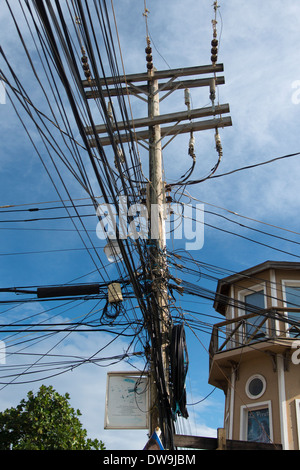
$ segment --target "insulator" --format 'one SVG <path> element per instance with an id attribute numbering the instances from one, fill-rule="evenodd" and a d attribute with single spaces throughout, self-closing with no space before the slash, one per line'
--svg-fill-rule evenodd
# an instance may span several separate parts
<path id="1" fill-rule="evenodd" d="M 211 53 L 215 55 L 216 54 L 218 53 L 218 48 L 216 47 L 212 47 L 211 52 Z"/>
<path id="2" fill-rule="evenodd" d="M 184 92 L 185 96 L 185 104 L 188 108 L 189 109 L 190 109 L 191 103 L 190 95 L 190 91 L 187 87 Z"/>
<path id="3" fill-rule="evenodd" d="M 86 77 L 86 78 L 90 78 L 91 76 L 91 75 L 90 71 L 85 71 L 84 73 Z"/>
<path id="4" fill-rule="evenodd" d="M 213 102 L 215 100 L 216 94 L 216 88 L 215 79 L 211 79 L 210 84 L 210 98 Z"/>
<path id="5" fill-rule="evenodd" d="M 83 64 L 82 68 L 83 66 L 83 70 L 84 70 L 88 71 L 89 69 L 89 65 L 87 64 Z"/>
<path id="6" fill-rule="evenodd" d="M 168 203 L 172 203 L 173 202 L 173 198 L 171 196 L 167 196 L 166 198 L 166 202 Z"/>
<path id="7" fill-rule="evenodd" d="M 188 152 L 190 156 L 195 157 L 194 148 L 195 150 L 195 139 L 193 135 L 193 133 L 191 133 L 189 144 L 189 148 Z"/>
<path id="8" fill-rule="evenodd" d="M 152 49 L 150 45 L 150 40 L 148 36 L 147 38 L 147 45 L 145 49 L 146 55 L 147 68 L 149 72 L 153 69 L 153 64 Z"/>
<path id="9" fill-rule="evenodd" d="M 218 130 L 216 130 L 215 136 L 216 150 L 218 151 L 219 155 L 222 155 L 222 148 L 220 136 L 218 132 Z"/>
<path id="10" fill-rule="evenodd" d="M 211 42 L 211 44 L 213 47 L 217 47 L 218 45 L 218 40 L 217 39 L 213 39 Z"/>
<path id="11" fill-rule="evenodd" d="M 86 56 L 82 56 L 81 60 L 83 64 L 84 63 L 87 63 L 88 62 L 88 58 Z"/>
<path id="12" fill-rule="evenodd" d="M 168 184 L 165 186 L 165 190 L 168 192 L 170 192 L 172 188 L 170 184 Z"/>
<path id="13" fill-rule="evenodd" d="M 109 118 L 112 120 L 113 120 L 113 115 L 111 102 L 109 101 L 107 106 L 107 110 Z"/>
<path id="14" fill-rule="evenodd" d="M 189 148 L 194 148 L 195 143 L 195 139 L 193 135 L 191 135 L 189 143 Z"/>
<path id="15" fill-rule="evenodd" d="M 211 93 L 215 93 L 216 89 L 216 86 L 215 79 L 211 79 L 210 82 L 210 91 Z"/>
<path id="16" fill-rule="evenodd" d="M 213 55 L 211 56 L 211 60 L 213 63 L 217 62 L 217 58 L 218 60 L 217 55 Z"/>

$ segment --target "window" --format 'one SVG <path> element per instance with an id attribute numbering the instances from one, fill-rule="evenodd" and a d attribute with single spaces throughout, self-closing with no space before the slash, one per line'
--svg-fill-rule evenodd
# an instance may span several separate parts
<path id="1" fill-rule="evenodd" d="M 247 321 L 246 328 L 246 337 L 250 338 L 253 334 L 257 340 L 260 337 L 265 336 L 266 332 L 266 323 L 263 323 L 263 325 L 259 327 L 260 323 L 261 324 L 265 317 L 264 315 L 257 315 Z M 261 290 L 254 293 L 245 296 L 246 310 L 245 314 L 251 313 L 255 313 L 255 312 L 265 308 L 264 290 Z M 260 328 L 257 330 L 258 327 Z"/>
<path id="2" fill-rule="evenodd" d="M 264 377 L 258 374 L 249 378 L 246 384 L 246 392 L 248 397 L 252 399 L 256 399 L 261 397 L 264 393 L 266 389 L 266 381 Z"/>
<path id="3" fill-rule="evenodd" d="M 251 405 L 245 405 L 241 407 L 241 416 L 240 439 L 253 442 L 263 442 L 268 443 L 273 441 L 272 418 L 271 403 L 272 402 L 268 401 L 259 403 L 255 406 Z"/>
<path id="4" fill-rule="evenodd" d="M 265 291 L 264 286 L 260 285 L 240 292 L 239 297 L 241 301 L 245 304 L 243 309 L 240 310 L 240 315 L 246 315 L 255 313 L 266 308 L 265 301 Z M 247 320 L 244 329 L 244 336 L 247 341 L 248 339 L 255 340 L 260 340 L 266 336 L 266 326 L 267 322 L 265 321 L 266 317 L 263 313 L 262 315 L 257 314 Z"/>
<path id="5" fill-rule="evenodd" d="M 283 281 L 284 291 L 283 289 L 284 294 L 284 298 L 286 306 L 292 308 L 300 308 L 300 281 Z M 296 312 L 288 311 L 287 314 L 290 321 L 289 326 L 288 324 L 289 332 L 290 336 L 295 337 L 300 337 L 300 311 Z"/>
<path id="6" fill-rule="evenodd" d="M 270 425 L 269 408 L 260 409 L 248 411 L 247 436 L 247 441 L 258 442 L 270 442 Z"/>

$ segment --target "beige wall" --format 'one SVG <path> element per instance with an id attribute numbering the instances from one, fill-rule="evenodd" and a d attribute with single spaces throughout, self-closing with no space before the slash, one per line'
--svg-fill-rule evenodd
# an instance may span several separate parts
<path id="1" fill-rule="evenodd" d="M 240 439 L 240 431 L 241 407 L 246 406 L 248 409 L 263 402 L 271 401 L 273 433 L 273 442 L 281 443 L 279 420 L 278 393 L 278 384 L 277 373 L 274 373 L 270 357 L 265 356 L 264 358 L 259 357 L 255 360 L 248 361 L 246 362 L 242 361 L 238 369 L 238 375 L 235 384 L 235 400 L 233 420 L 233 439 Z M 266 389 L 263 395 L 257 399 L 253 399 L 249 398 L 245 390 L 247 381 L 250 377 L 257 374 L 262 375 L 266 380 Z"/>
<path id="2" fill-rule="evenodd" d="M 299 449 L 299 445 L 298 438 L 300 422 L 298 423 L 296 407 L 299 406 L 299 417 L 300 415 L 300 401 L 298 405 L 296 400 L 300 398 L 300 365 L 294 365 L 289 359 L 288 370 L 274 370 L 272 361 L 267 348 L 247 357 L 243 356 L 243 350 L 242 348 L 238 363 L 238 372 L 236 376 L 234 395 L 234 404 L 233 415 L 232 439 L 241 439 L 240 428 L 241 406 L 251 407 L 262 402 L 271 402 L 273 435 L 273 442 L 278 443 L 282 443 L 282 429 L 288 435 L 289 449 Z M 233 285 L 233 294 L 235 299 L 239 299 L 239 292 L 247 288 L 251 289 L 254 285 L 264 284 L 266 289 L 267 299 L 267 308 L 274 306 L 282 307 L 283 303 L 282 280 L 300 280 L 300 271 L 283 270 L 272 271 L 268 270 L 257 274 L 253 279 L 244 279 L 237 282 Z M 251 376 L 257 374 L 261 374 L 266 380 L 266 389 L 263 395 L 257 399 L 252 399 L 247 396 L 245 389 L 247 381 Z M 283 390 L 286 400 L 286 412 L 282 414 L 279 388 L 285 385 Z M 236 306 L 233 310 L 235 317 L 242 313 Z M 232 309 L 228 309 L 226 317 L 231 319 Z M 270 282 L 275 280 L 276 286 L 272 286 Z M 233 361 L 237 362 L 236 354 Z M 272 300 L 272 296 L 278 298 Z"/>
<path id="3" fill-rule="evenodd" d="M 286 391 L 287 411 L 288 427 L 289 441 L 291 444 L 291 448 L 299 450 L 299 443 L 298 434 L 300 434 L 300 420 L 298 423 L 298 419 L 300 416 L 300 404 L 296 402 L 300 399 L 300 365 L 289 363 L 289 369 L 285 375 Z M 299 415 L 297 419 L 297 407 Z"/>
<path id="4" fill-rule="evenodd" d="M 271 402 L 273 439 L 274 443 L 282 443 L 281 427 L 281 419 L 279 393 L 280 381 L 279 370 L 273 371 L 273 364 L 270 358 L 266 357 L 264 359 L 258 358 L 250 361 L 241 361 L 236 378 L 234 390 L 233 429 L 232 439 L 238 440 L 243 438 L 240 431 L 241 417 L 241 408 L 246 406 L 249 410 L 254 406 L 259 405 L 265 402 Z M 283 426 L 286 418 L 286 426 L 289 450 L 299 450 L 300 420 L 300 365 L 289 364 L 289 370 L 284 371 L 284 376 L 286 403 L 286 415 L 283 419 Z M 266 379 L 266 389 L 263 395 L 257 399 L 250 399 L 246 392 L 246 382 L 252 375 L 261 374 Z M 297 406 L 299 414 L 297 418 Z"/>

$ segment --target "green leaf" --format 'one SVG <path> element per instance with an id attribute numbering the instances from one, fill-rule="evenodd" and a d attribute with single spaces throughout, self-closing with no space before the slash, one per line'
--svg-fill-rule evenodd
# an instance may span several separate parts
<path id="1" fill-rule="evenodd" d="M 27 402 L 24 398 L 17 407 L 6 410 L 0 414 L 0 450 L 100 450 L 104 450 L 105 446 L 102 441 L 87 439 L 87 432 L 83 427 L 77 416 L 81 416 L 80 410 L 74 410 L 68 402 L 70 397 L 68 393 L 62 396 L 55 391 L 52 386 L 45 387 L 43 384 L 35 396 L 31 390 L 27 396 Z"/>

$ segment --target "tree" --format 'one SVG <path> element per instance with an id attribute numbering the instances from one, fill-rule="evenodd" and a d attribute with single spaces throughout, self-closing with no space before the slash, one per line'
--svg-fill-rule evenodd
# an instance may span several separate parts
<path id="1" fill-rule="evenodd" d="M 70 397 L 69 394 L 61 395 L 54 390 L 52 386 L 45 387 L 43 384 L 35 396 L 31 390 L 27 395 L 27 400 L 23 399 L 17 407 L 8 409 L 0 413 L 0 450 L 104 450 L 105 447 L 102 441 L 87 439 L 87 432 L 83 427 L 78 417 L 82 415 L 79 410 L 75 411 L 68 402 Z"/>

